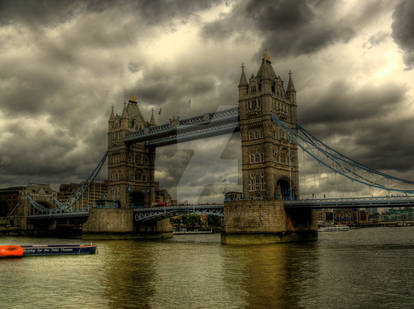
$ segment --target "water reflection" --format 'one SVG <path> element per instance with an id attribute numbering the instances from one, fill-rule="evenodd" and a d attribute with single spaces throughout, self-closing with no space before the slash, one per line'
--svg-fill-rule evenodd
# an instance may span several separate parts
<path id="1" fill-rule="evenodd" d="M 276 308 L 414 308 L 414 228 L 372 228 L 374 229 L 353 230 L 343 233 L 327 233 L 320 235 L 319 242 L 240 247 L 221 245 L 219 235 L 198 235 L 177 237 L 173 240 L 156 242 L 114 241 L 98 241 L 98 254 L 85 256 L 36 257 L 0 261 L 1 281 L 0 308 L 48 308 L 52 307 L 75 308 Z M 1 238 L 2 243 L 21 243 L 58 242 L 63 240 L 24 238 Z"/>
<path id="2" fill-rule="evenodd" d="M 101 244 L 99 254 L 104 257 L 102 266 L 102 270 L 105 274 L 100 285 L 106 288 L 104 294 L 111 308 L 149 308 L 150 300 L 155 291 L 154 280 L 154 276 L 156 272 L 154 265 L 155 261 L 154 254 L 155 243 L 148 243 L 129 241 L 111 241 Z"/>
<path id="3" fill-rule="evenodd" d="M 302 284 L 307 281 L 314 281 L 318 275 L 317 267 L 318 263 L 315 251 L 316 244 L 280 244 L 268 246 L 256 246 L 237 248 L 238 247 L 228 248 L 227 258 L 224 259 L 226 274 L 224 278 L 228 283 L 229 286 L 234 286 L 236 278 L 243 278 L 239 284 L 239 288 L 245 292 L 244 294 L 245 305 L 250 308 L 298 308 L 303 297 L 306 297 L 306 284 Z M 315 257 L 309 258 L 310 253 Z M 235 269 L 235 265 L 238 265 L 238 270 Z"/>

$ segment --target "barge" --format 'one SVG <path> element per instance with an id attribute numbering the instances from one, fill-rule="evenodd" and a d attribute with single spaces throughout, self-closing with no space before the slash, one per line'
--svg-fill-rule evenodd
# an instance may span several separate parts
<path id="1" fill-rule="evenodd" d="M 29 256 L 40 256 L 63 255 L 70 255 L 91 254 L 95 254 L 97 248 L 95 244 L 59 244 L 55 245 L 19 245 L 21 246 L 13 245 L 8 245 L 0 246 L 0 258 L 24 257 Z"/>

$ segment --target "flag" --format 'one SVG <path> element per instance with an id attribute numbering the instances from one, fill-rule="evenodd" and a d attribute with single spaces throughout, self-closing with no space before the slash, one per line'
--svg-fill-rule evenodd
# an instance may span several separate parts
<path id="1" fill-rule="evenodd" d="M 191 97 L 188 102 L 188 108 L 191 108 Z"/>
<path id="2" fill-rule="evenodd" d="M 161 107 L 158 112 L 158 115 L 162 114 L 161 113 Z"/>

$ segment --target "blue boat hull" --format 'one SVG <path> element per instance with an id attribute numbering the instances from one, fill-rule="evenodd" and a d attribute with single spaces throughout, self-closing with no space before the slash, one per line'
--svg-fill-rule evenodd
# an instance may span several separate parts
<path id="1" fill-rule="evenodd" d="M 96 245 L 72 245 L 21 245 L 24 251 L 23 256 L 40 256 L 61 255 L 69 255 L 92 254 L 96 254 Z"/>

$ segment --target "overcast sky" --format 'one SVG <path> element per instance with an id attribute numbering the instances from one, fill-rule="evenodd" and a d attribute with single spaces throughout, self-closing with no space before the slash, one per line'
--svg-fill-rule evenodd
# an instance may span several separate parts
<path id="1" fill-rule="evenodd" d="M 162 108 L 162 115 L 156 115 L 158 124 L 166 121 L 174 114 L 184 117 L 196 115 L 237 104 L 237 86 L 240 76 L 240 64 L 245 62 L 247 75 L 257 72 L 264 49 L 268 49 L 276 73 L 286 81 L 289 69 L 293 71 L 299 109 L 299 121 L 310 131 L 334 147 L 369 166 L 405 178 L 414 178 L 414 96 L 414 2 L 409 0 L 325 1 L 321 0 L 241 1 L 55 1 L 0 1 L 0 187 L 32 182 L 61 183 L 83 180 L 95 166 L 106 149 L 107 124 L 112 104 L 120 114 L 125 99 L 131 95 L 137 96 L 143 116 L 149 120 L 152 108 Z M 157 149 L 156 179 L 182 199 L 190 199 L 201 193 L 205 200 L 221 200 L 223 190 L 240 188 L 240 135 L 227 136 Z M 311 190 L 327 191 L 328 187 L 322 185 Z M 303 167 L 311 177 L 315 169 Z M 172 190 L 179 183 L 179 192 Z M 303 177 L 303 184 L 310 182 Z"/>

